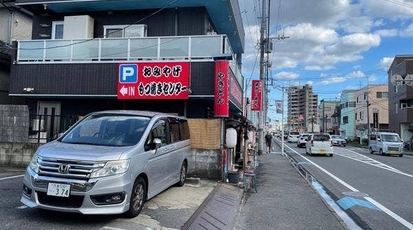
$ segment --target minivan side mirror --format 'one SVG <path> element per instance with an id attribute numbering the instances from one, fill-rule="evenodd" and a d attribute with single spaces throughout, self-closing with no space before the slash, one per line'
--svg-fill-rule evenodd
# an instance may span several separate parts
<path id="1" fill-rule="evenodd" d="M 160 148 L 162 144 L 162 142 L 160 138 L 154 138 L 153 143 L 153 147 L 156 149 Z"/>
<path id="2" fill-rule="evenodd" d="M 161 139 L 159 138 L 155 138 L 149 143 L 145 144 L 144 149 L 146 150 L 144 151 L 155 150 L 161 147 L 162 143 Z"/>

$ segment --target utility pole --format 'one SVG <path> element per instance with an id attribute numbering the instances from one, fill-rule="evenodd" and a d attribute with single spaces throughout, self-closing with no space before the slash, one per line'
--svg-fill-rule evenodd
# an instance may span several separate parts
<path id="1" fill-rule="evenodd" d="M 265 5 L 266 1 L 264 0 L 262 2 L 261 28 L 260 31 L 260 38 L 259 42 L 260 52 L 260 79 L 262 83 L 262 102 L 261 109 L 258 113 L 258 147 L 258 153 L 260 156 L 263 152 L 264 144 L 264 117 L 265 113 L 264 108 L 266 108 L 267 93 L 265 77 L 265 65 L 264 67 L 265 61 L 264 56 L 265 52 L 264 47 L 264 38 L 266 21 L 265 12 Z"/>
<path id="2" fill-rule="evenodd" d="M 370 125 L 369 106 L 370 106 L 369 101 L 369 87 L 367 84 L 367 92 L 365 92 L 366 99 L 367 109 L 367 145 L 369 141 L 370 129 Z"/>

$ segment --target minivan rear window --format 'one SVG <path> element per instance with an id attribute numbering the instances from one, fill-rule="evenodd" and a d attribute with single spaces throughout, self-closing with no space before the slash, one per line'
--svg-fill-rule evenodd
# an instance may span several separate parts
<path id="1" fill-rule="evenodd" d="M 316 141 L 328 141 L 330 140 L 330 136 L 328 135 L 314 135 L 313 140 Z"/>

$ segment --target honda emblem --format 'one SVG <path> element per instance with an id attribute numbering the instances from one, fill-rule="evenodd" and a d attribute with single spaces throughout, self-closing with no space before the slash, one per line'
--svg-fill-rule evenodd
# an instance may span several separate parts
<path id="1" fill-rule="evenodd" d="M 69 165 L 64 164 L 60 164 L 58 170 L 59 173 L 61 173 L 65 174 L 69 173 L 71 166 Z"/>

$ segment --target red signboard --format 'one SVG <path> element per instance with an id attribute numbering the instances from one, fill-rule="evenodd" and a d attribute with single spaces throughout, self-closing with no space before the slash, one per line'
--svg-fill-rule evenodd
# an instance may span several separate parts
<path id="1" fill-rule="evenodd" d="M 262 103 L 262 81 L 260 80 L 252 80 L 252 84 L 251 103 L 251 111 L 261 111 Z"/>
<path id="2" fill-rule="evenodd" d="M 242 103 L 242 90 L 238 84 L 236 79 L 233 77 L 231 77 L 230 80 L 230 93 L 241 106 Z"/>
<path id="3" fill-rule="evenodd" d="M 228 117 L 229 115 L 229 95 L 228 91 L 229 87 L 229 75 L 228 77 L 229 66 L 228 61 L 216 61 L 215 64 L 215 83 L 214 106 L 214 116 L 221 117 Z"/>
<path id="4" fill-rule="evenodd" d="M 122 63 L 118 65 L 118 87 L 117 98 L 120 99 L 188 99 L 190 64 L 187 62 L 152 62 L 148 63 L 140 62 L 138 63 Z"/>

